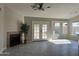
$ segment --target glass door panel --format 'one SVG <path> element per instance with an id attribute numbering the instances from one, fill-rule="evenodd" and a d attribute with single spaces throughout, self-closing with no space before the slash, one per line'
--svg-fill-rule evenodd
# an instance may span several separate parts
<path id="1" fill-rule="evenodd" d="M 39 32 L 40 32 L 39 28 L 39 24 L 34 24 L 34 34 L 33 32 L 34 36 L 34 39 L 39 39 Z"/>
<path id="2" fill-rule="evenodd" d="M 42 39 L 47 39 L 47 24 L 42 24 Z"/>

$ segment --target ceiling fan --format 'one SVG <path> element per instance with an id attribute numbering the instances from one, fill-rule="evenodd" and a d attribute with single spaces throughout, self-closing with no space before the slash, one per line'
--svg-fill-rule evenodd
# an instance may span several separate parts
<path id="1" fill-rule="evenodd" d="M 50 8 L 50 6 L 44 6 L 44 3 L 35 3 L 31 6 L 32 8 L 32 9 L 36 10 L 40 10 L 44 11 L 46 8 Z"/>

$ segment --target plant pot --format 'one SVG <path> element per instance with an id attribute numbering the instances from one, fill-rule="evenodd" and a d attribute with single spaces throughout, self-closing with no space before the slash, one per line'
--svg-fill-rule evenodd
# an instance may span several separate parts
<path id="1" fill-rule="evenodd" d="M 23 32 L 21 36 L 22 44 L 24 44 L 25 36 L 24 38 L 24 34 Z"/>
<path id="2" fill-rule="evenodd" d="M 28 43 L 26 42 L 28 41 L 24 40 L 24 44 Z"/>

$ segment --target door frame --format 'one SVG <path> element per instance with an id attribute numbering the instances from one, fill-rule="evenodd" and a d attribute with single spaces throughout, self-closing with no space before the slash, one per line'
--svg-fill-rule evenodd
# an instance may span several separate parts
<path id="1" fill-rule="evenodd" d="M 50 29 L 50 21 L 32 21 L 32 41 L 34 41 L 34 32 L 33 25 L 34 23 L 39 24 L 40 29 L 38 30 L 42 30 L 42 24 L 48 23 L 47 28 L 47 40 L 49 37 L 49 33 L 50 35 L 49 29 L 50 31 L 49 27 Z M 43 40 L 42 39 L 42 35 L 41 35 L 40 34 L 43 34 L 41 33 L 41 31 L 39 35 L 39 39 Z"/>

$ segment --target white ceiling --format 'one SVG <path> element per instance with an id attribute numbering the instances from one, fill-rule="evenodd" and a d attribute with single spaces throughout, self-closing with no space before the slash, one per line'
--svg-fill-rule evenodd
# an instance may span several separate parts
<path id="1" fill-rule="evenodd" d="M 51 4 L 47 3 L 43 4 L 46 6 L 51 6 L 51 8 L 44 10 L 46 11 L 42 11 L 36 10 L 37 11 L 33 10 L 30 6 L 33 4 L 31 3 L 17 3 L 15 4 L 5 4 L 6 6 L 14 10 L 20 14 L 24 16 L 38 17 L 42 17 L 51 18 L 59 18 L 68 19 L 73 17 L 79 15 L 79 4 L 77 3 L 49 3 Z"/>

